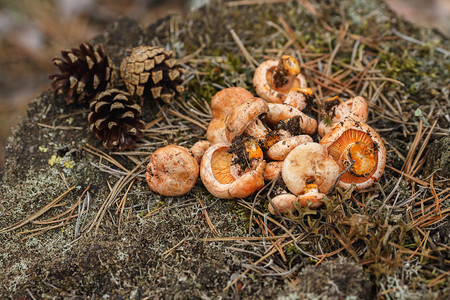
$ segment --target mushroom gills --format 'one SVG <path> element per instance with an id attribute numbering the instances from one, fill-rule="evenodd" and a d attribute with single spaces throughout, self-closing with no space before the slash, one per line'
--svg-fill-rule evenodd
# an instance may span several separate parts
<path id="1" fill-rule="evenodd" d="M 219 183 L 224 184 L 231 184 L 236 180 L 230 171 L 232 162 L 233 155 L 227 152 L 228 148 L 220 148 L 215 151 L 212 155 L 211 160 L 211 167 L 213 175 Z"/>
<path id="2" fill-rule="evenodd" d="M 349 170 L 349 171 L 343 174 L 340 180 L 346 183 L 360 183 L 365 181 L 375 173 L 378 159 L 377 145 L 374 143 L 369 134 L 365 133 L 365 132 L 353 129 L 349 129 L 342 134 L 337 140 L 328 147 L 329 154 L 339 163 L 340 170 L 343 171 L 354 161 L 353 165 Z"/>

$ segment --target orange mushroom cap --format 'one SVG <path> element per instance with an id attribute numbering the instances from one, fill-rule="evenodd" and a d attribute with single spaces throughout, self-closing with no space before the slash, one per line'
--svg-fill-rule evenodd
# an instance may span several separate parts
<path id="1" fill-rule="evenodd" d="M 228 142 L 232 142 L 235 138 L 243 133 L 251 123 L 255 122 L 258 116 L 268 111 L 268 107 L 266 102 L 260 98 L 255 97 L 249 100 L 248 100 L 237 107 L 228 115 L 225 121 L 226 127 L 225 132 Z"/>
<path id="2" fill-rule="evenodd" d="M 328 122 L 324 119 L 319 123 L 318 130 L 320 136 L 322 137 L 327 134 L 331 132 L 334 127 L 337 123 L 342 121 L 347 117 L 355 121 L 362 122 L 366 122 L 368 117 L 368 107 L 367 102 L 364 97 L 358 96 L 350 99 L 344 102 L 337 96 L 325 100 L 325 114 L 328 119 Z"/>
<path id="3" fill-rule="evenodd" d="M 212 112 L 214 118 L 221 118 L 223 119 L 235 109 L 238 106 L 253 97 L 252 93 L 243 88 L 237 87 L 229 87 L 231 88 L 226 88 L 216 93 L 211 99 L 211 103 L 210 105 Z"/>
<path id="4" fill-rule="evenodd" d="M 268 60 L 260 64 L 254 73 L 253 82 L 256 92 L 260 97 L 269 102 L 277 103 L 281 103 L 285 100 L 287 95 L 292 88 L 302 87 L 306 87 L 307 85 L 305 78 L 300 73 L 300 67 L 297 60 L 293 57 L 288 55 L 283 55 L 280 60 Z"/>
<path id="5" fill-rule="evenodd" d="M 190 151 L 183 147 L 176 145 L 171 145 L 158 149 L 153 153 L 147 166 L 147 171 L 145 175 L 148 184 L 151 190 L 165 196 L 180 196 L 186 194 L 192 189 L 196 182 L 199 174 L 199 166 L 196 160 Z"/>
<path id="6" fill-rule="evenodd" d="M 299 117 L 299 124 L 301 129 L 305 134 L 312 135 L 316 132 L 317 126 L 317 121 L 313 118 L 310 117 L 299 110 L 295 108 L 285 104 L 272 103 L 268 103 L 268 107 L 269 109 L 267 113 L 264 118 L 267 123 L 272 125 L 277 123 L 283 120 L 289 119 L 295 117 Z"/>
<path id="7" fill-rule="evenodd" d="M 312 209 L 320 208 L 323 204 L 322 199 L 325 195 L 325 194 L 319 192 L 319 190 L 316 184 L 307 184 L 305 188 L 305 192 L 303 195 L 299 195 L 298 197 L 298 201 L 300 202 L 301 207 L 305 207 L 307 206 Z"/>
<path id="8" fill-rule="evenodd" d="M 210 105 L 213 117 L 207 129 L 206 137 L 209 142 L 213 144 L 220 143 L 224 143 L 228 142 L 225 132 L 225 119 L 235 108 L 243 103 L 249 99 L 253 98 L 253 95 L 248 91 L 242 88 L 238 87 L 230 87 L 222 90 L 218 92 L 212 97 Z"/>
<path id="9" fill-rule="evenodd" d="M 267 157 L 271 159 L 280 161 L 284 160 L 291 150 L 297 146 L 304 143 L 309 142 L 313 142 L 312 136 L 306 135 L 296 135 L 298 136 L 293 136 L 282 140 L 276 143 L 268 149 L 266 153 Z"/>
<path id="10" fill-rule="evenodd" d="M 342 175 L 338 184 L 341 187 L 346 189 L 350 187 L 352 183 L 356 185 L 356 190 L 359 190 L 370 187 L 373 183 L 379 180 L 384 171 L 386 160 L 386 152 L 384 144 L 381 138 L 369 125 L 346 118 L 343 122 L 338 123 L 332 131 L 321 139 L 320 144 L 324 145 L 332 158 L 339 164 L 341 173 L 354 162 L 348 171 Z"/>
<path id="11" fill-rule="evenodd" d="M 265 165 L 265 161 L 261 159 L 262 153 L 258 154 L 256 149 L 252 149 L 256 152 L 252 153 L 258 159 L 251 170 L 241 170 L 233 164 L 233 154 L 229 153 L 230 146 L 227 144 L 215 144 L 208 149 L 203 156 L 200 168 L 200 175 L 204 185 L 210 193 L 219 198 L 226 199 L 230 199 L 240 197 L 247 197 L 264 186 L 264 181 L 263 176 Z"/>
<path id="12" fill-rule="evenodd" d="M 283 193 L 274 197 L 268 207 L 269 212 L 275 216 L 277 209 L 281 214 L 285 214 L 291 212 L 296 212 L 295 203 L 299 203 L 302 208 L 307 206 L 311 209 L 316 209 L 322 206 L 323 204 L 322 200 L 325 194 L 319 192 L 318 188 L 316 184 L 307 184 L 304 190 L 304 194 L 298 196 L 288 193 Z M 274 205 L 276 208 L 275 210 Z"/>

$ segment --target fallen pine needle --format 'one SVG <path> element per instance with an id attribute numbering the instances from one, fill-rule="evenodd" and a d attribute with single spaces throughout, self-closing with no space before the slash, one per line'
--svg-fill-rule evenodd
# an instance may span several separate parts
<path id="1" fill-rule="evenodd" d="M 17 229 L 31 222 L 46 212 L 50 209 L 62 199 L 73 189 L 77 186 L 75 185 L 74 185 L 59 196 L 46 205 L 38 211 L 37 212 L 18 222 L 8 227 L 4 228 L 0 230 L 0 233 L 4 233 L 12 231 Z"/>
<path id="2" fill-rule="evenodd" d="M 198 201 L 200 204 L 202 208 L 203 213 L 204 213 L 207 223 L 209 226 L 214 235 L 219 235 L 219 233 L 212 222 L 206 209 L 200 198 L 195 195 L 195 197 Z"/>
<path id="3" fill-rule="evenodd" d="M 189 239 L 191 238 L 188 236 L 187 236 L 181 240 L 181 241 L 171 248 L 163 253 L 164 259 L 165 259 L 178 247 L 184 242 L 188 240 Z"/>

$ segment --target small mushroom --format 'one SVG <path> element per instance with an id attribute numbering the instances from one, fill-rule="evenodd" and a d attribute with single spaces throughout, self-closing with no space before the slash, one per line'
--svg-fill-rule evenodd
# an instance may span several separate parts
<path id="1" fill-rule="evenodd" d="M 265 166 L 265 162 L 262 158 L 262 153 L 256 154 L 258 151 L 254 151 L 253 161 L 250 168 L 243 170 L 240 166 L 233 163 L 234 154 L 229 153 L 230 145 L 226 144 L 215 144 L 208 149 L 203 156 L 200 168 L 200 175 L 204 185 L 210 193 L 219 198 L 225 199 L 240 198 L 245 198 L 264 186 L 264 182 L 263 175 Z"/>
<path id="2" fill-rule="evenodd" d="M 283 55 L 280 60 L 268 60 L 260 64 L 254 73 L 253 82 L 256 92 L 259 96 L 268 102 L 277 103 L 282 103 L 291 89 L 299 87 L 306 87 L 307 85 L 305 78 L 300 73 L 300 67 L 298 61 L 293 57 L 289 55 Z"/>
<path id="3" fill-rule="evenodd" d="M 199 165 L 201 162 L 202 157 L 206 151 L 210 146 L 210 142 L 205 140 L 203 140 L 195 143 L 190 149 L 191 152 L 198 163 Z"/>
<path id="4" fill-rule="evenodd" d="M 321 207 L 323 204 L 322 200 L 325 195 L 324 193 L 319 192 L 319 190 L 316 184 L 309 184 L 307 185 L 306 185 L 304 194 L 298 196 L 298 200 L 299 200 L 301 206 L 304 207 L 308 206 L 309 208 L 314 209 Z"/>
<path id="5" fill-rule="evenodd" d="M 266 164 L 266 165 L 263 176 L 265 181 L 271 181 L 278 177 L 281 173 L 283 161 L 272 161 L 267 163 Z"/>
<path id="6" fill-rule="evenodd" d="M 298 136 L 293 136 L 282 140 L 276 143 L 267 150 L 266 153 L 267 157 L 272 160 L 283 161 L 292 149 L 293 149 L 299 145 L 308 142 L 313 142 L 312 136 L 307 135 L 296 135 Z"/>
<path id="7" fill-rule="evenodd" d="M 322 198 L 326 195 L 319 192 L 317 186 L 314 184 L 308 184 L 305 188 L 305 193 L 301 195 L 297 196 L 289 193 L 284 193 L 277 196 L 272 199 L 271 203 L 269 203 L 268 209 L 271 214 L 275 215 L 278 213 L 274 207 L 275 206 L 278 209 L 279 213 L 284 214 L 295 211 L 295 203 L 299 203 L 303 207 L 307 206 L 311 209 L 317 209 L 323 205 Z M 273 202 L 274 206 L 272 206 Z"/>
<path id="8" fill-rule="evenodd" d="M 348 189 L 352 183 L 356 185 L 355 189 L 359 190 L 370 187 L 373 183 L 379 180 L 384 171 L 386 160 L 386 152 L 384 144 L 380 137 L 369 125 L 346 118 L 343 122 L 338 123 L 331 132 L 323 137 L 320 142 L 327 150 L 329 154 L 338 164 L 341 172 L 350 166 L 349 170 L 342 175 L 338 184 L 341 188 Z"/>
<path id="9" fill-rule="evenodd" d="M 338 122 L 342 121 L 347 117 L 355 121 L 362 122 L 366 122 L 368 117 L 368 107 L 367 102 L 364 97 L 358 96 L 350 99 L 344 102 L 337 95 L 335 97 L 325 100 L 325 112 L 326 118 L 322 120 L 319 124 L 318 129 L 319 135 L 322 137 L 332 131 L 334 127 Z"/>
<path id="10" fill-rule="evenodd" d="M 273 125 L 283 120 L 286 120 L 291 118 L 298 117 L 299 124 L 301 129 L 305 134 L 312 135 L 316 132 L 317 126 L 317 121 L 295 108 L 285 104 L 272 103 L 268 103 L 268 107 L 269 109 L 267 113 L 264 118 L 264 119 L 269 125 Z"/>
<path id="11" fill-rule="evenodd" d="M 309 88 L 305 88 L 299 87 L 301 88 L 294 88 L 290 90 L 284 102 L 283 103 L 291 106 L 301 111 L 303 111 L 309 105 L 312 103 L 312 90 Z"/>
<path id="12" fill-rule="evenodd" d="M 285 193 L 281 194 L 276 196 L 277 197 L 272 198 L 271 203 L 269 203 L 268 209 L 271 214 L 276 215 L 278 210 L 279 213 L 284 214 L 295 211 L 295 208 L 294 203 L 298 201 L 298 197 L 290 193 Z M 274 207 L 275 205 L 276 209 Z"/>
<path id="13" fill-rule="evenodd" d="M 151 155 L 150 162 L 147 166 L 147 171 L 145 175 L 148 184 L 151 190 L 165 196 L 180 196 L 186 194 L 192 189 L 196 182 L 199 174 L 199 166 L 196 160 L 190 151 L 183 147 L 176 145 L 169 145 L 157 150 Z"/>
<path id="14" fill-rule="evenodd" d="M 225 121 L 226 127 L 225 132 L 228 142 L 232 142 L 236 137 L 240 135 L 251 125 L 250 132 L 258 134 L 257 138 L 263 139 L 268 132 L 263 123 L 261 122 L 257 123 L 258 117 L 262 114 L 266 113 L 268 109 L 267 103 L 261 98 L 254 97 L 235 108 L 227 117 Z M 259 127 L 261 128 L 254 128 Z"/>
<path id="15" fill-rule="evenodd" d="M 207 140 L 213 144 L 220 143 L 224 143 L 228 142 L 225 133 L 225 119 L 235 108 L 243 103 L 247 100 L 253 98 L 253 95 L 248 91 L 242 88 L 238 87 L 230 87 L 222 90 L 218 92 L 212 97 L 210 105 L 213 117 L 207 129 L 206 136 Z"/>

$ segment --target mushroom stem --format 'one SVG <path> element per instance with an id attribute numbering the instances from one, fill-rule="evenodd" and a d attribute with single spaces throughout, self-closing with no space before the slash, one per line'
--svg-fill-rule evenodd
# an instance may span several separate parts
<path id="1" fill-rule="evenodd" d="M 210 146 L 210 142 L 205 140 L 203 140 L 195 143 L 190 149 L 190 150 L 197 161 L 199 165 L 200 163 L 203 155 Z"/>

